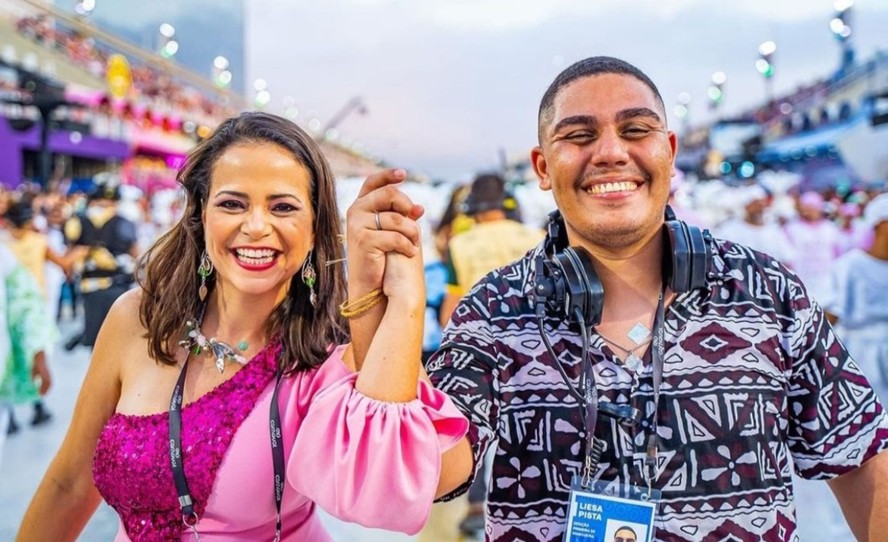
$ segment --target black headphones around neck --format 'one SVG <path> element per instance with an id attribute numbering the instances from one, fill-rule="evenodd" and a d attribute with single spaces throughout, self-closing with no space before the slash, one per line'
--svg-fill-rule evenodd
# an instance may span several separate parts
<path id="1" fill-rule="evenodd" d="M 594 269 L 592 259 L 588 252 L 581 247 L 569 247 L 563 218 L 557 209 L 549 214 L 544 252 L 537 256 L 535 263 L 534 303 L 538 317 L 549 315 L 581 323 L 587 328 L 600 324 L 604 301 L 604 289 Z M 711 260 L 709 244 L 711 239 L 710 233 L 677 219 L 671 208 L 666 206 L 663 233 L 666 243 L 663 253 L 663 272 L 664 280 L 671 290 L 678 294 L 707 286 L 707 274 Z"/>

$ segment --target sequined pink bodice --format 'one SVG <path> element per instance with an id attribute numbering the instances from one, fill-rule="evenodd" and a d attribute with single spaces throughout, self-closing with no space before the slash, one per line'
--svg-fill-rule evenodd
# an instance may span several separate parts
<path id="1" fill-rule="evenodd" d="M 94 456 L 93 473 L 96 486 L 108 504 L 116 510 L 129 537 L 133 540 L 179 540 L 184 528 L 169 460 L 169 433 L 168 412 L 142 416 L 115 413 L 107 422 L 99 438 Z M 279 346 L 271 346 L 262 351 L 234 376 L 195 401 L 184 406 L 182 413 L 182 445 L 186 477 L 198 517 L 202 516 L 223 458 L 238 428 L 253 408 L 274 375 Z"/>

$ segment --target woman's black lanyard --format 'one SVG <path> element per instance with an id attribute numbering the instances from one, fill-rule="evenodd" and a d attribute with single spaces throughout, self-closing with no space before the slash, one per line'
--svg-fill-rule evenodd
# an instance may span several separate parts
<path id="1" fill-rule="evenodd" d="M 200 537 L 196 527 L 199 519 L 194 507 L 184 470 L 181 442 L 181 437 L 183 392 L 187 365 L 190 355 L 189 351 L 172 394 L 169 413 L 169 429 L 170 461 L 182 514 L 183 523 L 191 529 L 198 541 Z M 269 422 L 274 475 L 274 491 L 277 516 L 275 542 L 280 540 L 282 529 L 281 509 L 284 489 L 285 467 L 280 413 L 278 403 L 278 392 L 282 373 L 278 369 L 270 407 Z"/>

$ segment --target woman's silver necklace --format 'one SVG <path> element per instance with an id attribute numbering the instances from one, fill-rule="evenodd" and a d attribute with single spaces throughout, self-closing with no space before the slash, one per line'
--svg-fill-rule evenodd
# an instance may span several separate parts
<path id="1" fill-rule="evenodd" d="M 196 355 L 203 353 L 212 355 L 215 359 L 215 363 L 216 367 L 220 373 L 224 372 L 225 362 L 234 362 L 242 365 L 247 363 L 247 359 L 240 353 L 246 351 L 248 347 L 248 343 L 243 340 L 237 343 L 237 349 L 227 343 L 219 340 L 214 337 L 206 338 L 201 332 L 199 326 L 201 321 L 189 320 L 186 323 L 186 335 L 179 341 L 179 345 L 190 350 Z"/>

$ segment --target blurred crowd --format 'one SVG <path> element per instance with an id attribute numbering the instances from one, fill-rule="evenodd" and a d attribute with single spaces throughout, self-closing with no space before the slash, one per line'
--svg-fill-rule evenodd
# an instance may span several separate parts
<path id="1" fill-rule="evenodd" d="M 797 176 L 764 176 L 741 185 L 678 178 L 673 182 L 671 204 L 679 218 L 711 230 L 713 235 L 773 256 L 804 281 L 814 298 L 825 308 L 837 331 L 883 400 L 888 400 L 888 193 L 876 189 L 815 192 L 800 189 Z M 22 430 L 14 409 L 32 409 L 31 423 L 38 427 L 53 417 L 40 402 L 51 381 L 51 367 L 58 347 L 90 346 L 98 325 L 84 302 L 100 283 L 111 285 L 110 276 L 131 273 L 133 263 L 179 216 L 182 197 L 176 188 L 145 192 L 122 182 L 118 174 L 97 175 L 92 192 L 83 192 L 63 183 L 48 193 L 26 183 L 15 190 L 0 189 L 0 216 L 4 217 L 0 239 L 34 275 L 48 321 L 75 320 L 84 331 L 62 338 L 54 326 L 44 326 L 31 338 L 19 338 L 36 358 L 23 360 L 17 365 L 19 382 L 31 382 L 31 390 L 0 390 L 0 403 L 13 414 L 8 433 Z M 540 240 L 546 224 L 546 213 L 554 207 L 551 196 L 530 183 L 509 183 L 496 174 L 483 174 L 471 182 L 452 184 L 405 183 L 404 190 L 427 209 L 423 218 L 427 293 L 424 354 L 437 349 L 454 303 L 447 303 L 465 294 L 477 278 L 503 264 L 495 258 L 513 259 Z M 453 528 L 474 536 L 483 524 L 484 477 L 478 477 L 480 490 L 468 495 L 469 505 L 449 520 Z M 116 216 L 120 223 L 100 242 L 105 248 L 117 243 L 116 254 L 98 254 L 82 248 L 99 242 L 83 235 L 84 224 L 99 231 Z M 362 178 L 340 179 L 336 191 L 340 209 L 347 209 L 359 190 Z M 104 312 L 118 295 L 133 285 L 128 278 L 99 305 Z"/>
<path id="2" fill-rule="evenodd" d="M 149 103 L 152 107 L 194 114 L 199 113 L 215 118 L 227 116 L 232 112 L 222 104 L 205 96 L 195 89 L 180 83 L 166 73 L 146 65 L 135 65 L 131 67 L 132 85 L 132 94 L 127 98 L 133 102 Z M 86 69 L 89 73 L 98 78 L 105 78 L 109 58 L 112 52 L 97 44 L 93 38 L 82 35 L 75 31 L 61 27 L 50 18 L 44 15 L 20 18 L 16 23 L 16 28 L 22 35 L 46 46 L 64 53 L 73 63 Z"/>

